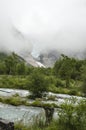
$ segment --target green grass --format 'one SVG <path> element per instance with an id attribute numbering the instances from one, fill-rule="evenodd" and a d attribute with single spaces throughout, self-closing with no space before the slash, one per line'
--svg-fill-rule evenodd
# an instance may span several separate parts
<path id="1" fill-rule="evenodd" d="M 17 76 L 7 75 L 1 75 L 0 78 L 0 88 L 9 88 L 22 89 L 28 89 L 28 87 L 30 83 L 29 76 L 19 76 L 15 75 Z"/>
<path id="2" fill-rule="evenodd" d="M 12 105 L 16 106 L 23 105 L 28 106 L 41 107 L 49 107 L 53 108 L 56 107 L 57 108 L 61 106 L 59 106 L 54 103 L 50 104 L 48 103 L 44 103 L 41 101 L 37 99 L 35 100 L 31 103 L 29 103 L 28 99 L 24 99 L 20 97 L 17 95 L 15 96 L 10 97 L 6 98 L 8 97 L 3 98 L 5 97 L 0 97 L 0 102 L 3 103 Z"/>
<path id="3" fill-rule="evenodd" d="M 65 87 L 65 80 L 58 79 L 54 79 L 54 81 L 53 81 L 49 84 L 48 91 L 50 91 L 56 93 L 60 93 L 74 95 L 81 96 L 83 95 L 81 85 L 82 87 L 82 81 L 74 80 L 70 80 L 70 85 L 69 87 Z M 23 76 L 25 75 L 21 76 L 17 76 L 19 75 L 14 76 L 10 75 L 0 75 L 0 88 L 7 88 L 20 89 L 24 89 L 29 90 L 29 88 L 31 84 L 31 80 L 29 76 Z M 51 78 L 55 78 L 57 77 L 53 77 Z"/>

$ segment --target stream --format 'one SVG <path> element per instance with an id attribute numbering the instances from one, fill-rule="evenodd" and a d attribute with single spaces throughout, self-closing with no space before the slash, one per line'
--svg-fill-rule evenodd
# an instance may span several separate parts
<path id="1" fill-rule="evenodd" d="M 33 107 L 19 106 L 16 107 L 11 105 L 8 105 L 0 103 L 0 118 L 8 120 L 15 123 L 23 123 L 25 125 L 32 125 L 34 123 L 39 123 L 37 122 L 41 121 L 45 122 L 46 120 L 45 112 L 43 108 L 37 107 Z"/>
<path id="2" fill-rule="evenodd" d="M 27 123 L 27 125 L 31 125 L 35 123 L 39 123 L 39 121 L 42 121 L 44 124 L 46 121 L 46 113 L 44 108 L 40 107 L 24 106 L 23 105 L 19 106 L 16 107 L 16 106 L 9 105 L 1 103 L 0 104 L 0 118 L 8 120 L 15 123 L 22 123 L 26 125 Z M 52 96 L 50 95 L 55 96 L 55 100 L 54 101 L 50 100 L 42 100 L 42 103 L 46 104 L 46 103 L 50 104 L 54 103 L 55 104 L 60 105 L 66 101 L 64 100 L 75 98 L 78 100 L 84 99 L 84 98 L 76 96 L 72 96 L 64 94 L 57 94 L 49 92 L 48 94 L 47 92 L 47 97 Z M 16 94 L 17 94 L 22 98 L 24 98 L 28 96 L 29 94 L 30 96 L 30 92 L 26 90 L 9 89 L 5 88 L 0 88 L 0 96 L 4 97 L 2 98 L 7 97 L 11 97 L 15 95 Z M 58 109 L 54 108 L 53 118 L 55 119 L 58 118 Z M 28 102 L 32 102 L 35 100 L 28 100 Z"/>

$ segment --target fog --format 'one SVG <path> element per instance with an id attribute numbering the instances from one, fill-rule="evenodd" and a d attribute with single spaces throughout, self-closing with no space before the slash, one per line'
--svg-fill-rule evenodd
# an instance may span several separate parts
<path id="1" fill-rule="evenodd" d="M 77 51 L 83 51 L 86 47 L 86 0 L 0 0 L 0 50 L 8 50 L 12 51 L 19 52 L 23 51 L 32 52 L 32 54 L 36 56 L 39 53 L 45 50 L 50 49 L 56 49 L 64 52 Z"/>

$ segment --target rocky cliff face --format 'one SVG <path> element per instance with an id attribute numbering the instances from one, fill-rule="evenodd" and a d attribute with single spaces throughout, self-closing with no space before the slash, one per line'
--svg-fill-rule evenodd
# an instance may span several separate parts
<path id="1" fill-rule="evenodd" d="M 28 54 L 28 55 L 24 57 L 22 56 L 27 63 L 27 64 L 31 65 L 35 67 L 52 67 L 53 66 L 55 62 L 59 57 L 58 55 L 54 54 L 51 52 L 49 53 L 43 53 L 38 56 L 40 57 L 35 58 L 30 54 Z"/>
<path id="2" fill-rule="evenodd" d="M 45 65 L 44 65 L 39 61 L 33 57 L 30 53 L 25 54 L 27 55 L 23 54 L 21 54 L 21 58 L 22 56 L 23 58 L 26 62 L 28 64 L 35 67 L 45 67 Z"/>
<path id="3" fill-rule="evenodd" d="M 56 61 L 57 60 L 59 59 L 60 55 L 60 53 L 58 51 L 54 50 L 51 50 L 47 51 L 43 53 L 40 54 L 38 58 L 40 58 L 38 60 L 47 67 L 52 67 Z"/>

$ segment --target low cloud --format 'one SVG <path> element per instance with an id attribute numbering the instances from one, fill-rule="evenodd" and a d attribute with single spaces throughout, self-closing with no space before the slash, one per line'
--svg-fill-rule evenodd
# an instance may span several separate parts
<path id="1" fill-rule="evenodd" d="M 34 55 L 46 49 L 55 49 L 60 50 L 66 52 L 71 50 L 72 51 L 83 51 L 86 47 L 86 35 L 85 37 L 86 31 L 86 1 L 84 0 L 71 0 L 73 1 L 65 0 L 16 0 L 0 0 L 0 50 L 5 49 L 7 49 L 13 51 L 20 52 L 21 50 L 26 51 L 32 52 Z"/>

